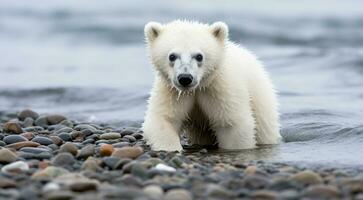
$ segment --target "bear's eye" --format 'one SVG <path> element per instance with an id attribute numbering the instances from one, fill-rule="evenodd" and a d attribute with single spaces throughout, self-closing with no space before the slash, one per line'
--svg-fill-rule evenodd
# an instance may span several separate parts
<path id="1" fill-rule="evenodd" d="M 170 62 L 174 62 L 177 58 L 178 57 L 174 54 L 170 54 L 169 56 L 169 60 Z"/>
<path id="2" fill-rule="evenodd" d="M 195 57 L 195 58 L 198 62 L 202 62 L 203 60 L 203 55 L 199 54 L 198 53 Z"/>

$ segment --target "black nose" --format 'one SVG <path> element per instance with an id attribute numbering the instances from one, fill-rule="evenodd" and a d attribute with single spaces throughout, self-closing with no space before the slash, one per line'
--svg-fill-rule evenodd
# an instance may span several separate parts
<path id="1" fill-rule="evenodd" d="M 176 78 L 178 78 L 178 82 L 184 87 L 186 87 L 190 85 L 191 84 L 193 80 L 193 76 L 189 74 L 181 74 Z"/>

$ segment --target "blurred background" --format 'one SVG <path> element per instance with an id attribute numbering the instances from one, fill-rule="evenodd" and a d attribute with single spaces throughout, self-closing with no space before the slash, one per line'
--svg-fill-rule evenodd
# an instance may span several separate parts
<path id="1" fill-rule="evenodd" d="M 242 44 L 257 54 L 264 63 L 279 91 L 281 107 L 282 131 L 286 143 L 280 147 L 277 159 L 292 161 L 302 160 L 316 162 L 322 160 L 344 164 L 362 164 L 363 160 L 356 159 L 356 151 L 363 153 L 363 2 L 356 0 L 340 1 L 336 0 L 278 1 L 197 0 L 169 1 L 163 0 L 144 1 L 136 0 L 128 1 L 66 0 L 62 1 L 20 0 L 1 0 L 0 5 L 0 112 L 8 112 L 31 108 L 41 113 L 61 113 L 81 121 L 89 121 L 109 123 L 119 126 L 139 126 L 143 119 L 146 103 L 153 78 L 152 68 L 147 59 L 143 34 L 143 27 L 149 20 L 167 22 L 177 19 L 197 20 L 208 23 L 216 21 L 225 21 L 229 26 L 231 39 Z"/>

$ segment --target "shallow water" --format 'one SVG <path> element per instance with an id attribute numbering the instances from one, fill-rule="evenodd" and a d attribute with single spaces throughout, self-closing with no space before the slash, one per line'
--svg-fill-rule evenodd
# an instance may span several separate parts
<path id="1" fill-rule="evenodd" d="M 264 63 L 278 89 L 281 106 L 282 133 L 285 141 L 279 146 L 231 154 L 242 159 L 262 159 L 285 162 L 350 166 L 360 167 L 363 163 L 363 20 L 362 4 L 358 1 L 305 1 L 296 5 L 289 1 L 269 1 L 262 4 L 255 1 L 212 1 L 133 1 L 129 3 L 118 1 L 111 1 L 107 4 L 101 4 L 97 1 L 63 1 L 57 4 L 43 1 L 5 0 L 0 4 L 0 111 L 16 111 L 29 107 L 41 113 L 61 113 L 79 120 L 111 123 L 120 126 L 132 125 L 137 127 L 143 119 L 146 101 L 153 77 L 152 70 L 145 54 L 143 39 L 143 25 L 148 21 L 153 20 L 165 22 L 178 18 L 196 19 L 207 22 L 222 20 L 229 24 L 231 37 L 256 53 Z"/>

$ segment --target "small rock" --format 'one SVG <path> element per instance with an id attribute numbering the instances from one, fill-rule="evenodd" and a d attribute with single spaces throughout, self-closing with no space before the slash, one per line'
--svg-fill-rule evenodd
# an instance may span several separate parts
<path id="1" fill-rule="evenodd" d="M 50 182 L 48 183 L 45 185 L 44 186 L 42 190 L 44 192 L 42 193 L 46 193 L 59 190 L 61 189 L 60 185 L 58 183 Z"/>
<path id="2" fill-rule="evenodd" d="M 42 117 L 38 117 L 35 121 L 34 124 L 41 127 L 46 127 L 48 126 L 48 122 L 46 117 L 44 116 L 40 116 Z"/>
<path id="3" fill-rule="evenodd" d="M 39 114 L 34 111 L 29 109 L 26 109 L 22 111 L 18 114 L 18 118 L 21 120 L 23 120 L 29 117 L 30 118 L 34 119 L 34 120 L 38 118 L 39 116 Z"/>
<path id="4" fill-rule="evenodd" d="M 60 153 L 56 156 L 54 157 L 52 161 L 52 165 L 57 166 L 72 166 L 75 162 L 75 160 L 72 154 L 64 152 L 65 153 Z"/>
<path id="5" fill-rule="evenodd" d="M 95 158 L 91 157 L 88 157 L 86 161 L 82 164 L 82 170 L 86 170 L 93 171 L 101 170 L 100 166 L 98 165 L 100 165 L 100 161 Z"/>
<path id="6" fill-rule="evenodd" d="M 103 164 L 111 169 L 116 169 L 115 167 L 120 160 L 121 160 L 120 158 L 112 157 L 106 157 L 102 159 Z"/>
<path id="7" fill-rule="evenodd" d="M 59 190 L 61 191 L 55 191 L 48 193 L 47 192 L 46 199 L 49 200 L 69 200 L 74 199 L 75 195 L 71 192 L 69 191 L 65 191 Z"/>
<path id="8" fill-rule="evenodd" d="M 162 163 L 160 163 L 156 165 L 155 168 L 156 170 L 163 171 L 171 172 L 175 172 L 176 170 L 175 168 L 168 166 Z"/>
<path id="9" fill-rule="evenodd" d="M 65 132 L 63 132 L 58 135 L 63 141 L 71 141 L 72 139 L 70 134 Z"/>
<path id="10" fill-rule="evenodd" d="M 6 173 L 15 173 L 24 172 L 29 170 L 29 167 L 27 163 L 23 161 L 16 161 L 18 162 L 14 162 L 6 165 L 1 168 L 1 172 Z"/>
<path id="11" fill-rule="evenodd" d="M 39 154 L 44 152 L 49 153 L 50 153 L 50 150 L 48 149 L 42 148 L 28 147 L 24 147 L 20 149 L 20 151 L 25 152 L 36 154 Z"/>
<path id="12" fill-rule="evenodd" d="M 244 171 L 245 174 L 248 175 L 252 175 L 256 173 L 257 171 L 257 167 L 255 166 L 248 166 Z"/>
<path id="13" fill-rule="evenodd" d="M 23 126 L 26 127 L 32 127 L 34 124 L 34 119 L 33 119 L 29 117 L 25 118 L 25 119 L 23 123 Z"/>
<path id="14" fill-rule="evenodd" d="M 1 177 L 0 178 L 0 188 L 12 188 L 16 187 L 16 182 L 13 180 L 7 178 Z"/>
<path id="15" fill-rule="evenodd" d="M 84 140 L 86 136 L 86 134 L 80 131 L 74 131 L 70 133 L 70 135 L 73 141 L 77 142 L 81 142 L 84 141 Z"/>
<path id="16" fill-rule="evenodd" d="M 130 143 L 128 142 L 116 142 L 118 143 L 115 143 L 112 145 L 116 148 L 121 148 L 126 146 L 130 146 Z"/>
<path id="17" fill-rule="evenodd" d="M 136 138 L 134 136 L 130 135 L 126 135 L 122 138 L 125 139 L 126 139 L 131 143 L 132 143 L 136 141 Z"/>
<path id="18" fill-rule="evenodd" d="M 9 135 L 5 137 L 4 136 L 3 141 L 7 144 L 11 144 L 19 142 L 28 141 L 28 139 L 23 136 L 19 135 Z"/>
<path id="19" fill-rule="evenodd" d="M 339 189 L 335 186 L 329 185 L 313 185 L 315 186 L 310 186 L 304 193 L 304 195 L 313 199 L 340 199 L 340 193 Z"/>
<path id="20" fill-rule="evenodd" d="M 4 124 L 3 127 L 3 131 L 5 132 L 19 134 L 23 132 L 23 131 L 19 123 L 17 122 L 8 122 Z"/>
<path id="21" fill-rule="evenodd" d="M 85 159 L 91 156 L 93 156 L 93 155 L 95 151 L 95 145 L 91 144 L 84 146 L 80 151 L 77 157 L 80 158 Z"/>
<path id="22" fill-rule="evenodd" d="M 98 188 L 98 184 L 94 181 L 76 181 L 72 183 L 71 183 L 69 187 L 72 191 L 79 192 L 92 191 L 96 191 Z"/>
<path id="23" fill-rule="evenodd" d="M 9 163 L 13 162 L 17 160 L 17 155 L 11 151 L 5 148 L 1 149 L 0 150 L 0 163 L 6 164 Z"/>
<path id="24" fill-rule="evenodd" d="M 63 144 L 63 140 L 58 136 L 56 136 L 52 135 L 51 137 L 50 135 L 50 138 L 54 144 L 58 145 L 59 146 Z"/>
<path id="25" fill-rule="evenodd" d="M 308 185 L 313 184 L 317 184 L 322 182 L 322 179 L 320 175 L 314 172 L 309 170 L 305 170 L 305 171 L 298 172 L 298 173 L 292 176 L 292 180 L 293 180 L 301 184 Z"/>
<path id="26" fill-rule="evenodd" d="M 100 139 L 110 140 L 115 139 L 121 138 L 121 137 L 120 133 L 112 132 L 108 133 L 105 133 L 100 136 Z"/>
<path id="27" fill-rule="evenodd" d="M 117 149 L 116 148 L 112 154 L 112 156 L 122 158 L 129 158 L 134 159 L 138 157 L 143 153 L 143 149 L 140 147 L 122 147 L 124 148 Z"/>
<path id="28" fill-rule="evenodd" d="M 164 200 L 191 200 L 193 199 L 192 196 L 189 191 L 188 191 L 184 189 L 173 189 L 169 190 L 166 194 L 165 193 Z"/>
<path id="29" fill-rule="evenodd" d="M 55 131 L 56 134 L 59 134 L 65 132 L 66 133 L 70 133 L 74 130 L 72 128 L 68 127 L 64 127 L 60 129 Z"/>
<path id="30" fill-rule="evenodd" d="M 109 156 L 113 153 L 114 149 L 112 145 L 108 144 L 101 144 L 100 149 L 100 155 L 103 156 Z"/>
<path id="31" fill-rule="evenodd" d="M 32 141 L 33 142 L 40 143 L 38 144 L 44 145 L 48 145 L 53 144 L 53 141 L 47 137 L 39 136 L 37 136 L 33 138 Z"/>
<path id="32" fill-rule="evenodd" d="M 49 123 L 49 124 L 53 125 L 58 124 L 67 118 L 61 115 L 53 114 L 55 115 L 48 115 L 46 118 Z"/>
<path id="33" fill-rule="evenodd" d="M 81 124 L 76 126 L 75 125 L 74 130 L 80 131 L 88 129 L 89 130 L 93 132 L 93 133 L 98 130 L 94 127 L 90 125 L 86 124 Z"/>
<path id="34" fill-rule="evenodd" d="M 59 152 L 66 152 L 70 153 L 74 156 L 76 156 L 78 153 L 78 149 L 76 145 L 70 142 L 66 142 L 68 143 L 63 144 L 60 148 Z"/>
<path id="35" fill-rule="evenodd" d="M 32 177 L 34 179 L 52 178 L 55 178 L 61 175 L 69 173 L 66 169 L 59 167 L 49 166 L 44 169 L 33 174 Z"/>
<path id="36" fill-rule="evenodd" d="M 29 141 L 25 141 L 23 142 L 19 142 L 7 145 L 6 147 L 8 148 L 12 148 L 13 149 L 18 150 L 24 147 L 37 147 L 41 144 L 35 142 Z"/>
<path id="37" fill-rule="evenodd" d="M 267 190 L 259 190 L 252 192 L 251 197 L 250 195 L 251 199 L 256 199 L 271 200 L 275 200 L 279 199 L 278 196 L 278 194 L 276 192 Z"/>
<path id="38" fill-rule="evenodd" d="M 142 179 L 146 179 L 147 177 L 147 168 L 143 165 L 139 163 L 135 162 L 137 163 L 133 163 L 131 167 L 131 174 Z"/>
<path id="39" fill-rule="evenodd" d="M 263 177 L 259 175 L 248 175 L 250 176 L 246 176 L 243 180 L 243 187 L 253 190 L 254 189 L 259 189 L 266 188 L 270 183 L 269 179 L 266 178 L 268 177 Z"/>
<path id="40" fill-rule="evenodd" d="M 155 199 L 162 199 L 162 197 L 164 193 L 161 187 L 157 185 L 149 185 L 143 188 L 144 193 L 145 193 L 149 196 Z"/>
<path id="41" fill-rule="evenodd" d="M 34 133 L 30 132 L 26 132 L 21 134 L 20 135 L 24 137 L 28 140 L 30 140 L 34 138 Z"/>
<path id="42" fill-rule="evenodd" d="M 206 192 L 206 196 L 219 199 L 230 199 L 236 197 L 236 194 L 235 194 L 229 190 L 219 185 L 213 184 L 211 184 L 207 186 Z"/>

